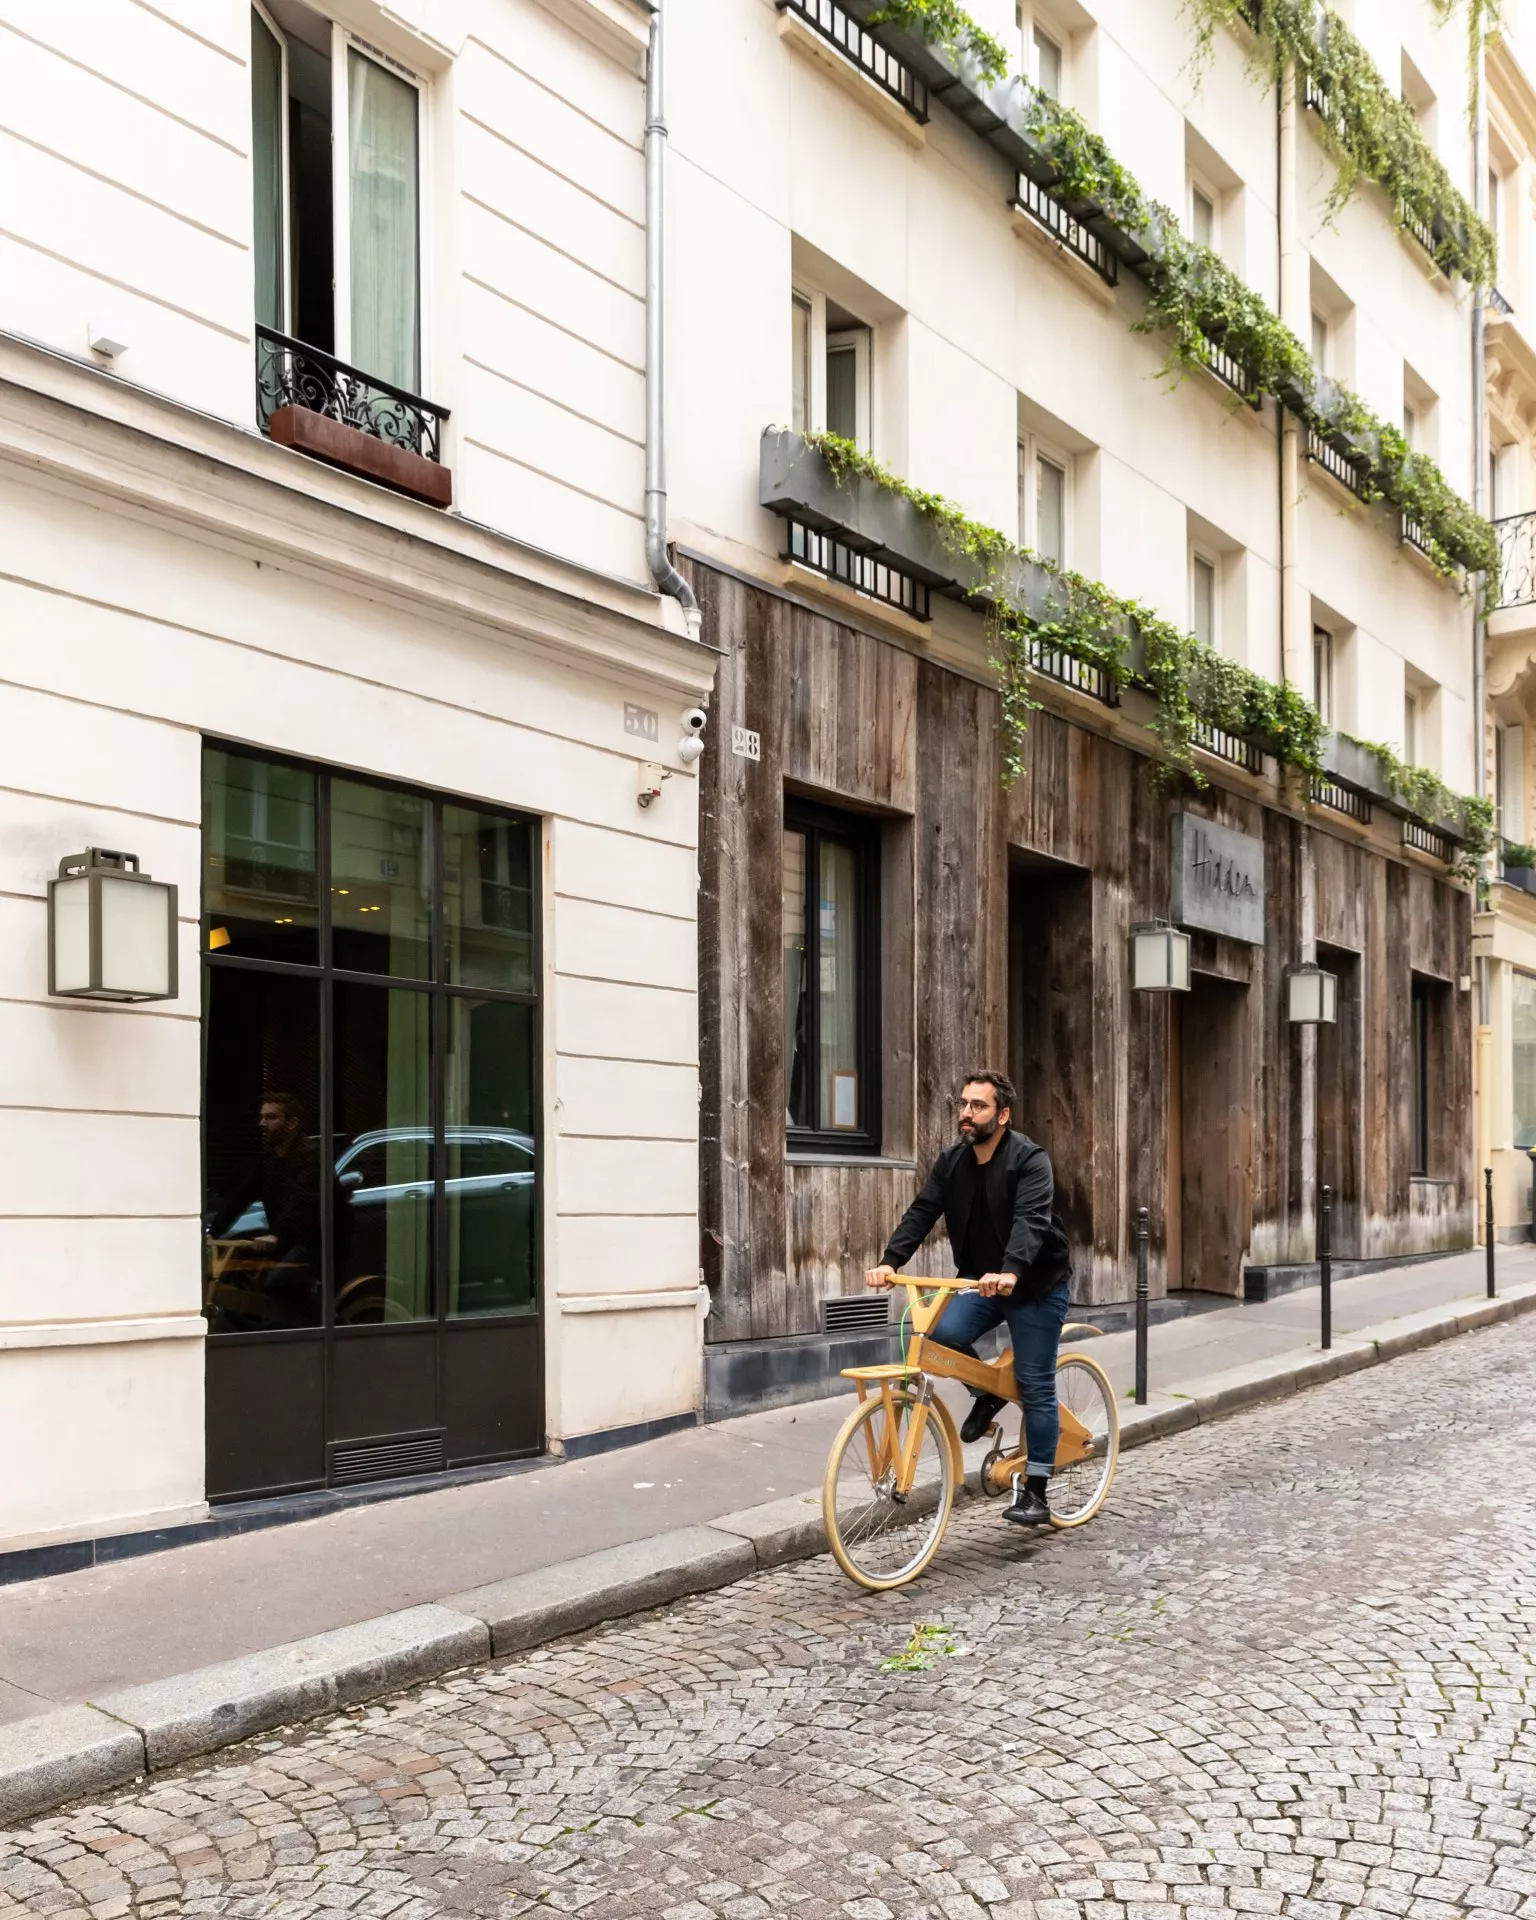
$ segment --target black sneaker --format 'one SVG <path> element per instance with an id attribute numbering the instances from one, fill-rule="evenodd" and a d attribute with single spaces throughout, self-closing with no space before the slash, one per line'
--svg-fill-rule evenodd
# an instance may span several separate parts
<path id="1" fill-rule="evenodd" d="M 1051 1517 L 1044 1491 L 1034 1484 L 1026 1483 L 1016 1487 L 1013 1501 L 1003 1515 L 1007 1521 L 1024 1526 L 1049 1525 Z"/>
<path id="2" fill-rule="evenodd" d="M 1002 1397 L 989 1393 L 980 1393 L 975 1396 L 973 1404 L 960 1430 L 961 1438 L 964 1443 L 971 1443 L 980 1439 L 988 1430 L 997 1414 L 1007 1402 Z"/>

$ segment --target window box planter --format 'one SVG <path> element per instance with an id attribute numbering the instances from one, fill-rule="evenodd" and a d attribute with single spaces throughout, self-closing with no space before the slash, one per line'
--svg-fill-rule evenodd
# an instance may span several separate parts
<path id="1" fill-rule="evenodd" d="M 1514 887 L 1529 894 L 1536 895 L 1536 868 L 1506 866 L 1501 869 L 1500 877 L 1504 884 Z"/>
<path id="2" fill-rule="evenodd" d="M 440 460 L 441 430 L 447 411 L 273 330 L 257 326 L 257 415 L 263 431 L 274 441 L 442 509 L 452 505 L 452 477 Z"/>
<path id="3" fill-rule="evenodd" d="M 1367 796 L 1373 804 L 1405 820 L 1414 821 L 1435 833 L 1463 845 L 1469 837 L 1463 812 L 1459 805 L 1435 818 L 1424 818 L 1413 813 L 1393 791 L 1382 763 L 1374 752 L 1334 732 L 1324 734 L 1320 756 L 1325 774 L 1330 780 Z"/>

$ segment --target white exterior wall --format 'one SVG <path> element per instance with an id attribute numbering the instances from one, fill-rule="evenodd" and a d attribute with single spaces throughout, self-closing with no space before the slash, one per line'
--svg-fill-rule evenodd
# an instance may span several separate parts
<path id="1" fill-rule="evenodd" d="M 1073 564 L 1187 625 L 1190 516 L 1226 566 L 1219 644 L 1263 675 L 1280 678 L 1280 493 L 1274 408 L 1255 416 L 1204 375 L 1159 381 L 1167 342 L 1130 331 L 1146 297 L 1129 274 L 1113 297 L 1009 220 L 1014 180 L 1004 161 L 935 102 L 925 136 L 893 127 L 887 106 L 782 42 L 772 0 L 671 0 L 673 504 L 680 537 L 730 563 L 765 572 L 783 544 L 776 522 L 756 505 L 757 446 L 763 428 L 789 419 L 791 262 L 812 260 L 827 290 L 878 329 L 873 452 L 916 485 L 948 493 L 976 518 L 1016 535 L 1015 451 L 1019 410 L 1051 414 L 1076 462 Z M 1197 156 L 1224 196 L 1218 250 L 1274 306 L 1280 298 L 1275 94 L 1254 83 L 1237 37 L 1218 33 L 1204 74 L 1192 73 L 1193 27 L 1182 7 L 1139 0 L 1041 1 L 1041 22 L 1071 47 L 1065 93 L 1152 195 L 1185 214 L 1188 160 Z M 1306 468 L 1296 530 L 1301 590 L 1336 629 L 1335 715 L 1348 730 L 1401 747 L 1406 677 L 1437 690 L 1421 724 L 1422 757 L 1456 788 L 1471 790 L 1472 608 L 1399 541 L 1385 510 L 1367 511 Z M 1341 373 L 1386 419 L 1401 421 L 1404 363 L 1438 396 L 1431 450 L 1453 484 L 1470 494 L 1472 474 L 1471 306 L 1388 221 L 1384 196 L 1367 183 L 1335 219 L 1325 209 L 1334 174 L 1305 114 L 1299 138 L 1302 247 L 1357 308 Z M 1439 30 L 1427 1 L 1359 8 L 1358 27 L 1388 78 L 1399 72 L 1402 48 L 1444 87 L 1434 134 L 1453 179 L 1470 190 L 1463 23 Z M 976 7 L 971 13 L 1019 56 L 1011 6 Z M 933 631 L 950 639 L 963 617 L 939 607 Z M 1310 613 L 1303 610 L 1292 630 L 1310 658 Z M 972 621 L 968 655 L 983 668 L 986 643 Z M 1311 314 L 1304 287 L 1294 328 L 1306 339 Z M 898 344 L 881 383 L 880 340 Z M 727 314 L 707 289 L 730 288 Z"/>
<path id="2" fill-rule="evenodd" d="M 16 1466 L 0 1487 L 0 1546 L 116 1530 L 198 1510 L 203 1498 L 199 908 L 202 739 L 213 736 L 528 812 L 543 819 L 543 1164 L 546 1426 L 552 1440 L 690 1412 L 701 1400 L 697 1225 L 696 783 L 676 755 L 682 709 L 708 698 L 712 661 L 643 580 L 643 14 L 624 0 L 479 0 L 384 9 L 340 0 L 333 12 L 428 80 L 431 188 L 426 211 L 426 397 L 454 409 L 445 448 L 457 504 L 446 516 L 270 444 L 254 432 L 248 7 L 240 0 L 146 10 L 123 0 L 82 8 L 0 1 L 0 736 L 0 1452 Z M 90 844 L 130 849 L 181 893 L 180 998 L 112 1009 L 47 999 L 45 888 L 61 857 Z M 130 344 L 110 372 L 86 350 L 86 326 L 110 310 Z M 624 733 L 626 700 L 661 713 L 660 742 L 640 744 Z M 639 759 L 670 766 L 661 800 L 637 806 Z"/>

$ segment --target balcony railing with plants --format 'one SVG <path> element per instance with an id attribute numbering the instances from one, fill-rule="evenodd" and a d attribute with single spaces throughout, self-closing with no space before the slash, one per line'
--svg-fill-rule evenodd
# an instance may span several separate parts
<path id="1" fill-rule="evenodd" d="M 1492 811 L 1486 801 L 1456 796 L 1428 769 L 1406 766 L 1390 748 L 1326 730 L 1311 704 L 1293 687 L 1276 686 L 1173 626 L 1153 610 L 1041 558 L 972 520 L 944 497 L 916 489 L 848 441 L 769 428 L 760 450 L 760 504 L 880 573 L 881 587 L 872 597 L 900 606 L 938 593 L 990 614 L 1003 713 L 1005 778 L 1019 776 L 1030 715 L 1040 704 L 1031 688 L 1043 677 L 1111 706 L 1131 687 L 1152 697 L 1150 729 L 1165 765 L 1205 784 L 1200 755 L 1213 755 L 1260 774 L 1268 757 L 1303 772 L 1316 802 L 1368 824 L 1373 806 L 1418 824 L 1425 846 L 1442 847 L 1461 878 L 1471 878 L 1492 841 Z"/>
<path id="2" fill-rule="evenodd" d="M 256 331 L 256 404 L 260 429 L 272 438 L 445 506 L 448 477 L 442 466 L 442 430 L 448 411 L 287 335 L 258 324 Z M 347 431 L 340 436 L 312 426 L 307 415 Z M 376 451 L 356 444 L 353 434 L 376 444 Z M 423 466 L 440 470 L 436 473 L 422 471 Z"/>
<path id="3" fill-rule="evenodd" d="M 843 7 L 914 71 L 929 92 L 1058 206 L 1115 261 L 1146 284 L 1151 300 L 1134 328 L 1169 339 L 1165 373 L 1213 372 L 1250 401 L 1268 395 L 1307 424 L 1356 476 L 1352 489 L 1365 504 L 1386 503 L 1415 527 L 1414 543 L 1440 574 L 1497 573 L 1499 547 L 1490 524 L 1454 491 L 1433 460 L 1411 450 L 1398 426 L 1375 415 L 1355 393 L 1320 373 L 1303 344 L 1213 250 L 1188 239 L 1170 210 L 1152 199 L 1078 114 L 1008 72 L 1008 52 L 953 0 L 842 0 Z M 1491 235 L 1458 195 L 1418 135 L 1391 116 L 1392 139 L 1379 151 L 1369 144 L 1381 84 L 1353 36 L 1325 14 L 1329 53 L 1297 61 L 1325 95 L 1341 159 L 1338 193 L 1345 195 L 1362 174 L 1381 181 L 1394 205 L 1442 225 L 1437 265 L 1489 285 L 1497 264 Z M 1288 61 L 1305 22 L 1316 37 L 1317 14 L 1300 0 L 1255 0 L 1250 12 L 1264 46 L 1284 44 Z M 1244 12 L 1237 0 L 1190 0 L 1202 38 Z"/>

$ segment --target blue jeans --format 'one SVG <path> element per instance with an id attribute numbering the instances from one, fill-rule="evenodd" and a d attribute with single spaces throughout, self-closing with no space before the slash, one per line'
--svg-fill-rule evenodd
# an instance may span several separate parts
<path id="1" fill-rule="evenodd" d="M 1029 1300 L 967 1292 L 952 1295 L 930 1339 L 936 1343 L 974 1356 L 976 1340 L 1006 1320 L 1012 1342 L 1014 1371 L 1023 1408 L 1028 1477 L 1050 1477 L 1054 1472 L 1060 1426 L 1055 1374 L 1060 1335 L 1070 1305 L 1070 1282 L 1063 1278 L 1043 1296 Z"/>

